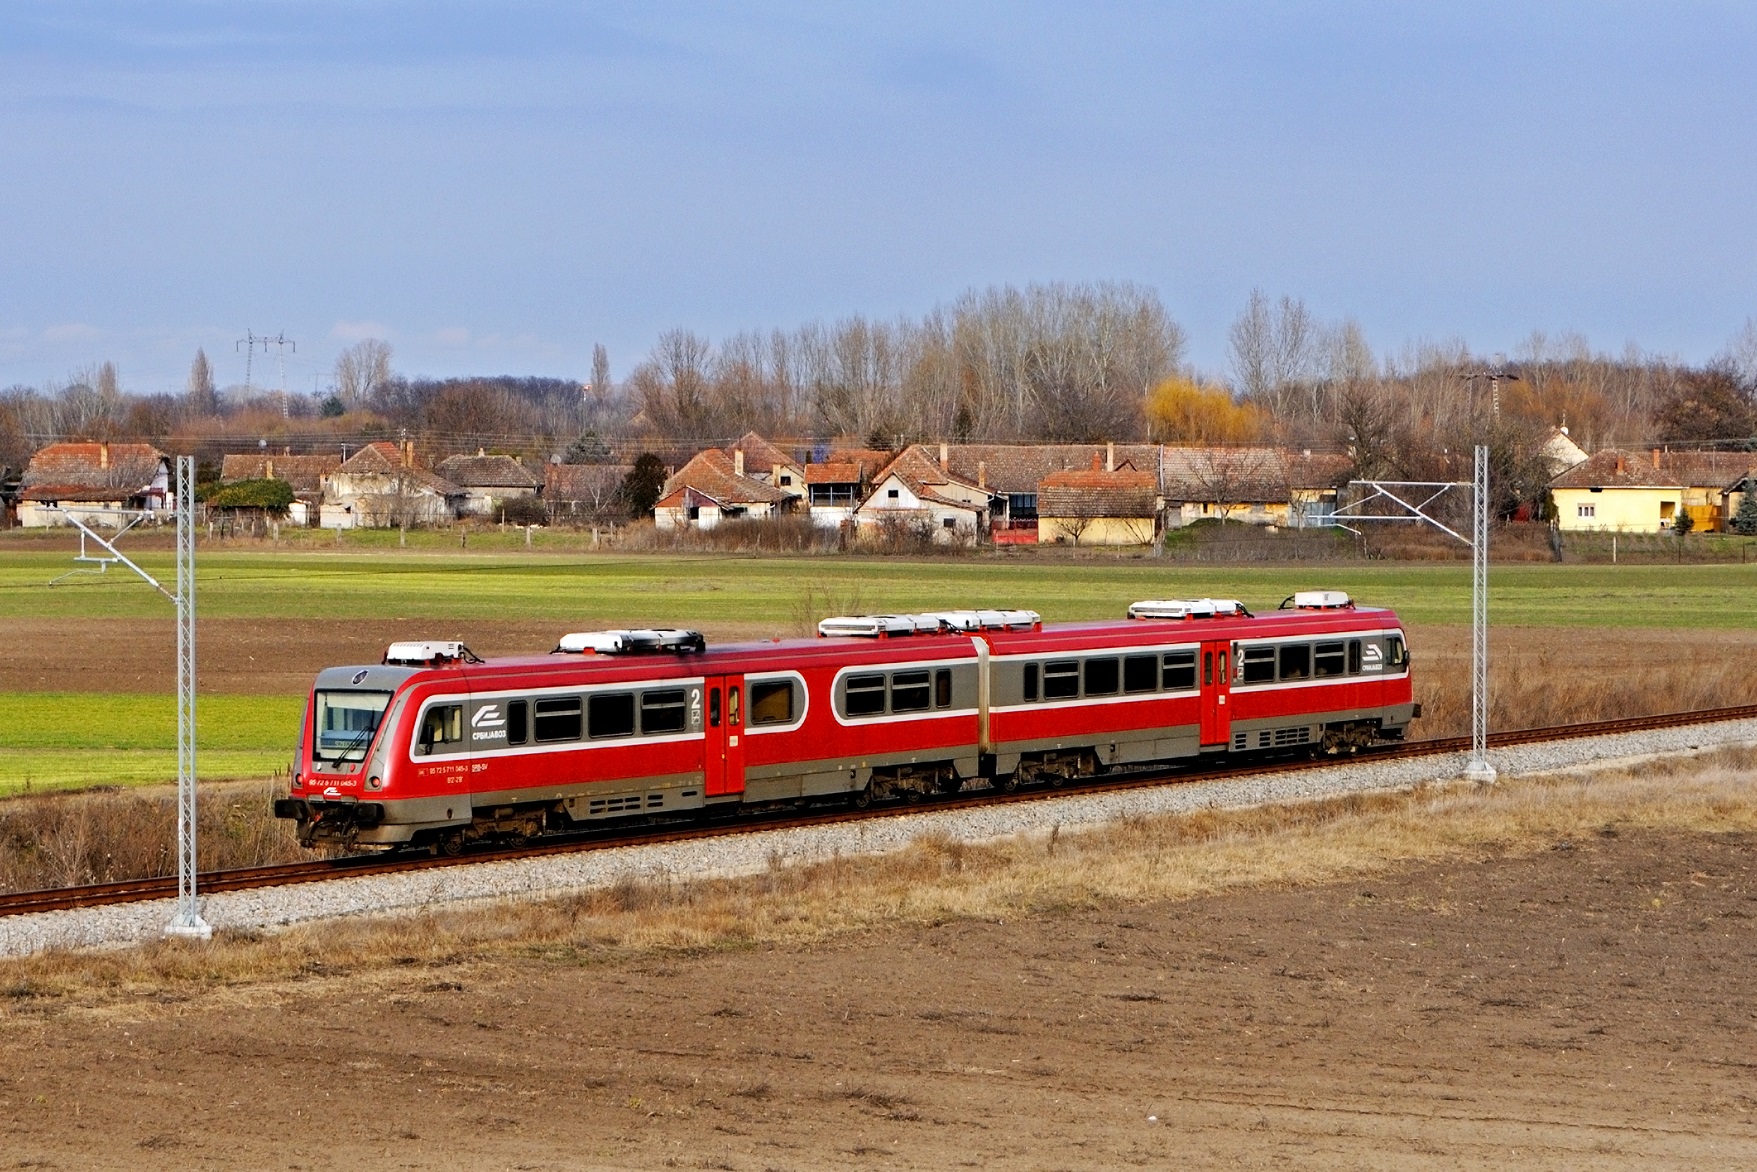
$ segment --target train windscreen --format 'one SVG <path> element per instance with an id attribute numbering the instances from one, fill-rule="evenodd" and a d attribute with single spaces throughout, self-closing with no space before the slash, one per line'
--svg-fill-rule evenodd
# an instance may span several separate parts
<path id="1" fill-rule="evenodd" d="M 335 763 L 364 760 L 373 735 L 380 723 L 391 697 L 390 692 L 321 690 L 316 693 L 316 735 L 314 741 L 314 757 L 315 761 Z"/>

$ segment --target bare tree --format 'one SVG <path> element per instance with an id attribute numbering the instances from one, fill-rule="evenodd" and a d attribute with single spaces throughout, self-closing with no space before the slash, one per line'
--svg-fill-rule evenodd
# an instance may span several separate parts
<path id="1" fill-rule="evenodd" d="M 1246 307 L 1229 329 L 1229 358 L 1242 395 L 1264 406 L 1277 418 L 1286 419 L 1292 415 L 1301 392 L 1316 378 L 1322 331 L 1302 300 L 1285 296 L 1273 305 L 1260 289 L 1253 289 Z M 1310 402 L 1299 405 L 1315 416 Z"/>
<path id="2" fill-rule="evenodd" d="M 1757 387 L 1757 316 L 1748 317 L 1741 328 L 1728 343 L 1725 355 L 1727 362 L 1747 385 Z"/>
<path id="3" fill-rule="evenodd" d="M 371 396 L 390 381 L 392 349 L 388 343 L 368 337 L 343 350 L 336 359 L 334 375 L 337 394 L 346 407 L 353 409 L 364 405 Z"/>

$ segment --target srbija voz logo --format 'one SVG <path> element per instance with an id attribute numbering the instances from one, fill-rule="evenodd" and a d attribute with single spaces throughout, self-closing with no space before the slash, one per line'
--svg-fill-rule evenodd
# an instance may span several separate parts
<path id="1" fill-rule="evenodd" d="M 490 703 L 477 709 L 471 720 L 473 731 L 470 739 L 477 741 L 498 739 L 504 737 L 507 720 L 499 705 Z"/>

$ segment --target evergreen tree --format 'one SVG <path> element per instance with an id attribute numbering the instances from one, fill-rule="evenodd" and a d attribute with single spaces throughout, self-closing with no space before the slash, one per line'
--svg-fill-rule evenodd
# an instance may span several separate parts
<path id="1" fill-rule="evenodd" d="M 1757 536 L 1757 477 L 1745 479 L 1742 485 L 1742 495 L 1740 504 L 1731 521 L 1731 529 L 1737 534 L 1744 536 Z"/>
<path id="2" fill-rule="evenodd" d="M 620 493 L 623 502 L 632 517 L 636 519 L 650 516 L 662 493 L 667 474 L 663 461 L 656 455 L 649 452 L 638 457 L 624 481 Z"/>

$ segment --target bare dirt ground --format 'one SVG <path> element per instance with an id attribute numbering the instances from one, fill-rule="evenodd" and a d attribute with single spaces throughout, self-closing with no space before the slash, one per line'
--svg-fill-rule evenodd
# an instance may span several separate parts
<path id="1" fill-rule="evenodd" d="M 127 998 L 90 1009 L 15 1000 L 0 1024 L 0 1163 L 39 1168 L 1106 1168 L 1165 1165 L 1336 1168 L 1757 1167 L 1757 834 L 1608 830 L 1528 855 L 1448 863 L 1302 890 L 1249 891 L 1174 903 L 887 929 L 808 946 L 579 962 L 533 958 L 327 977 L 178 1000 Z"/>
<path id="2" fill-rule="evenodd" d="M 306 693 L 318 671 L 328 666 L 378 662 L 388 644 L 401 639 L 459 639 L 483 657 L 548 653 L 566 627 L 554 619 L 446 623 L 427 619 L 342 620 L 213 618 L 201 620 L 198 633 L 201 689 L 217 693 L 252 695 Z M 0 658 L 0 691 L 90 691 L 144 693 L 173 691 L 174 626 L 171 620 L 38 618 L 18 619 L 6 632 L 7 655 Z M 773 635 L 772 623 L 760 630 L 729 625 L 707 631 L 716 640 L 760 638 Z"/>

